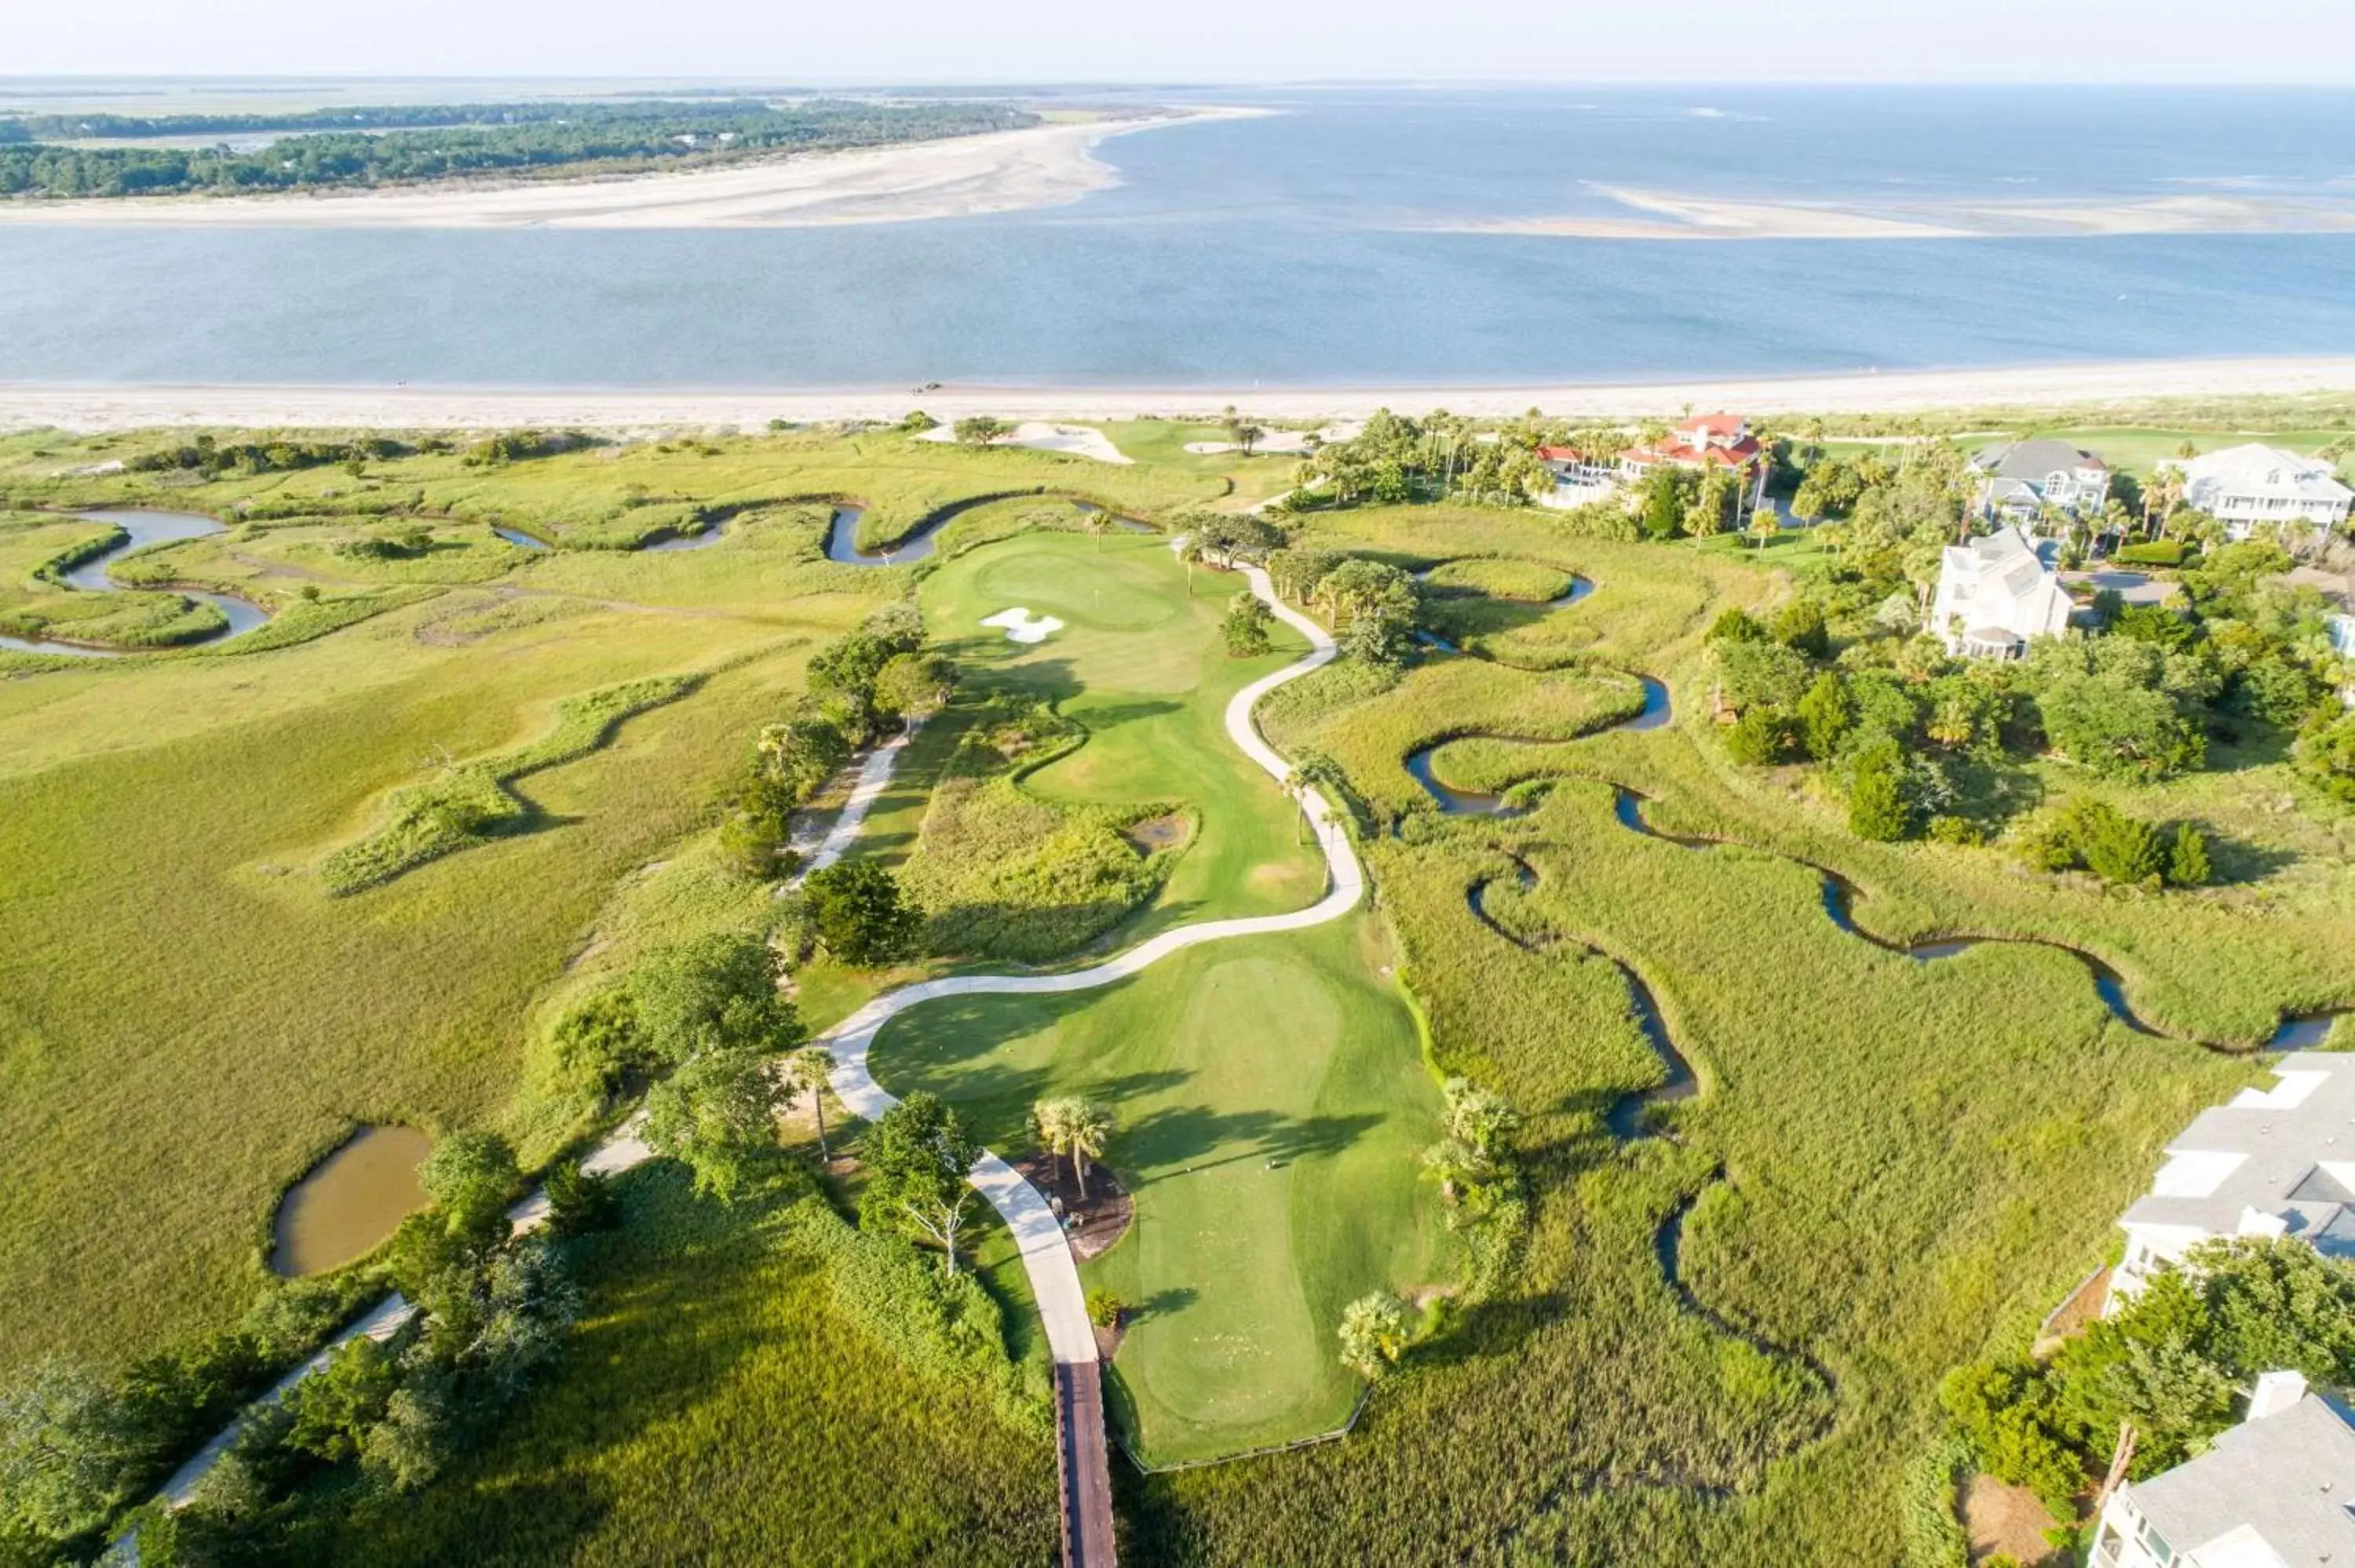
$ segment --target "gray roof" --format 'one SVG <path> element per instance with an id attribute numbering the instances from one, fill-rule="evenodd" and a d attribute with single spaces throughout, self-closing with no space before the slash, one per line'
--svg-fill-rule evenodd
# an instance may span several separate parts
<path id="1" fill-rule="evenodd" d="M 2127 1485 L 2127 1498 L 2179 1555 L 2199 1552 L 2203 1562 L 2266 1562 L 2231 1551 L 2254 1536 L 2292 1568 L 2346 1568 L 2355 1558 L 2355 1429 L 2337 1406 L 2311 1393 L 2284 1410 L 2243 1423 L 2218 1436 L 2211 1451 L 2148 1480 Z"/>
<path id="2" fill-rule="evenodd" d="M 2041 482 L 2056 471 L 2073 472 L 2081 467 L 2106 471 L 2106 464 L 2097 456 L 2062 440 L 2047 439 L 1999 443 L 1982 450 L 1970 461 L 1973 470 L 2005 479 Z"/>
<path id="3" fill-rule="evenodd" d="M 2166 1147 L 2170 1160 L 2155 1180 L 2154 1192 L 2137 1200 L 2124 1216 L 2124 1224 L 2192 1227 L 2213 1236 L 2242 1234 L 2244 1216 L 2252 1212 L 2281 1221 L 2287 1235 L 2307 1241 L 2327 1255 L 2355 1257 L 2355 1054 L 2303 1051 L 2283 1056 L 2274 1068 L 2283 1082 L 2271 1090 L 2243 1090 L 2232 1103 L 2204 1110 Z"/>

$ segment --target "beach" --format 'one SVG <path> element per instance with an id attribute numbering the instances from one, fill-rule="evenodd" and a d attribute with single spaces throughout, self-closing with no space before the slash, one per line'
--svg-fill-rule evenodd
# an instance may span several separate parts
<path id="1" fill-rule="evenodd" d="M 783 228 L 916 221 L 1061 206 L 1119 183 L 1119 173 L 1092 153 L 1106 138 L 1198 121 L 1250 116 L 1261 111 L 1206 108 L 1124 117 L 1065 119 L 1021 130 L 618 177 L 453 183 L 315 194 L 0 201 L 0 224 L 123 228 L 690 229 Z"/>
<path id="2" fill-rule="evenodd" d="M 1721 408 L 1758 415 L 1806 412 L 1873 414 L 1942 408 L 2079 406 L 2133 399 L 2355 392 L 2355 357 L 2277 357 L 2130 362 L 1874 373 L 1548 385 L 1165 387 L 1032 387 L 953 386 L 919 394 L 906 388 L 567 388 L 424 387 L 0 384 L 0 429 L 53 428 L 84 432 L 162 427 L 457 429 L 555 427 L 622 431 L 763 427 L 770 421 L 895 420 L 918 408 L 943 421 L 977 414 L 1031 420 L 1116 420 L 1148 417 L 1216 418 L 1230 405 L 1248 418 L 1299 424 L 1364 418 L 1379 408 L 1412 415 L 1441 408 L 1476 417 L 1512 417 L 1534 407 L 1553 417 L 1650 417 Z"/>

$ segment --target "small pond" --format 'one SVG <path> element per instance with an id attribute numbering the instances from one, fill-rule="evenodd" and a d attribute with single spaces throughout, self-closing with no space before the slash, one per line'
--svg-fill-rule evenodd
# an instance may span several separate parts
<path id="1" fill-rule="evenodd" d="M 282 1276 L 295 1277 L 318 1273 L 359 1257 L 388 1239 L 404 1218 L 427 1205 L 417 1171 L 432 1145 L 425 1134 L 410 1127 L 390 1125 L 363 1127 L 318 1164 L 282 1198 L 275 1221 L 271 1268 Z"/>

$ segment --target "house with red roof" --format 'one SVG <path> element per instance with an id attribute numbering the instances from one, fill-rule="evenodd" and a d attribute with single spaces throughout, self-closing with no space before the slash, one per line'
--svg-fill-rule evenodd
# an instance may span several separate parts
<path id="1" fill-rule="evenodd" d="M 1660 440 L 1632 446 L 1618 453 L 1617 468 L 1620 480 L 1632 486 L 1639 483 L 1663 464 L 1703 471 L 1714 470 L 1728 472 L 1737 480 L 1742 513 L 1762 505 L 1772 458 L 1741 418 L 1721 412 L 1687 418 Z"/>

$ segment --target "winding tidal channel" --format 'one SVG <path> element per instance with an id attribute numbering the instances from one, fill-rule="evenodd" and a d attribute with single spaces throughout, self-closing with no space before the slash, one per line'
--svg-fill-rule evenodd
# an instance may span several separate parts
<path id="1" fill-rule="evenodd" d="M 118 583 L 108 574 L 111 567 L 133 552 L 227 532 L 227 525 L 207 515 L 127 509 L 90 511 L 74 514 L 80 520 L 119 526 L 127 538 L 63 574 L 60 580 L 65 587 L 87 592 L 166 592 L 212 606 L 226 618 L 227 627 L 196 641 L 168 645 L 176 648 L 218 643 L 250 632 L 266 622 L 268 615 L 257 603 L 233 596 L 176 585 L 155 588 Z M 92 645 L 64 640 L 0 636 L 0 650 L 101 658 L 166 650 Z"/>

